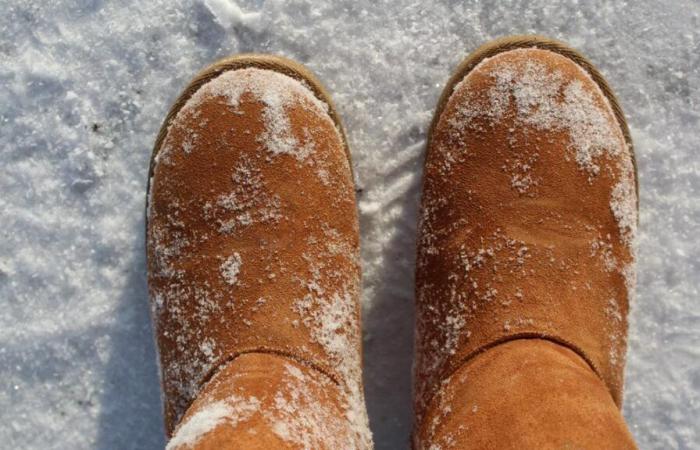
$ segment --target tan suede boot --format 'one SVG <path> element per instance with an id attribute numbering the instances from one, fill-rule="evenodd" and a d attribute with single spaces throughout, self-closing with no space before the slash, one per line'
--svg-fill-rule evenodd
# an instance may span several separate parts
<path id="1" fill-rule="evenodd" d="M 179 429 L 169 448 L 238 448 L 245 441 L 250 449 L 258 431 L 260 447 L 274 441 L 276 448 L 370 448 L 371 442 L 363 398 L 359 306 L 360 279 L 358 222 L 348 149 L 339 119 L 325 91 L 306 69 L 290 61 L 271 56 L 245 55 L 218 62 L 195 78 L 173 106 L 158 137 L 151 166 L 147 221 L 148 278 L 162 376 L 167 436 Z M 189 407 L 188 421 L 179 422 Z"/>
<path id="2" fill-rule="evenodd" d="M 634 283 L 633 248 L 637 222 L 636 174 L 629 133 L 617 101 L 598 71 L 574 50 L 548 39 L 527 36 L 507 38 L 484 46 L 464 62 L 447 85 L 434 118 L 427 150 L 417 264 L 417 335 L 415 377 L 415 406 L 417 419 L 413 445 L 427 449 L 430 443 L 447 448 L 627 448 L 633 445 L 620 414 L 626 344 L 628 303 Z M 605 417 L 616 420 L 611 432 L 591 424 L 611 423 Z M 610 435 L 619 437 L 620 441 L 596 441 Z"/>

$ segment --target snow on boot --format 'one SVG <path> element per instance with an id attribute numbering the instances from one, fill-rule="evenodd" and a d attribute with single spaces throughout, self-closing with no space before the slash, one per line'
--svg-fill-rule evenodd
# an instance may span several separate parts
<path id="1" fill-rule="evenodd" d="M 542 448 L 555 443 L 588 449 L 591 442 L 604 416 L 616 429 L 607 431 L 621 440 L 610 448 L 634 446 L 620 415 L 626 345 L 628 304 L 634 284 L 634 244 L 637 222 L 636 172 L 628 129 L 617 101 L 598 71 L 578 53 L 559 43 L 541 37 L 510 37 L 484 46 L 462 64 L 445 89 L 433 122 L 427 148 L 417 262 L 417 336 L 415 376 L 415 406 L 417 417 L 414 445 L 420 448 L 458 443 L 456 448 Z M 451 399 L 459 398 L 464 411 L 457 421 Z M 578 414 L 565 409 L 574 398 L 581 408 Z"/>
<path id="2" fill-rule="evenodd" d="M 198 75 L 175 103 L 158 135 L 151 167 L 147 217 L 148 279 L 161 368 L 167 436 L 174 435 L 168 448 L 216 448 L 261 435 L 259 443 L 274 448 L 369 448 L 371 443 L 363 397 L 359 305 L 360 273 L 358 223 L 353 180 L 347 144 L 337 115 L 326 92 L 306 69 L 291 61 L 269 56 L 243 55 L 221 61 Z"/>

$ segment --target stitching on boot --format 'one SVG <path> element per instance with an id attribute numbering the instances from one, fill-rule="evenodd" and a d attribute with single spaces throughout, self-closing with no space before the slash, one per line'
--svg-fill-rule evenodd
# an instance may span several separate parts
<path id="1" fill-rule="evenodd" d="M 290 360 L 316 371 L 329 379 L 336 387 L 343 388 L 338 376 L 333 373 L 310 361 L 298 356 L 293 353 L 269 348 L 252 348 L 233 353 L 222 358 L 204 375 L 198 383 L 198 389 L 197 396 L 203 391 L 208 384 L 217 375 L 227 366 L 241 356 L 248 354 L 258 354 L 273 355 L 284 360 Z M 166 433 L 167 438 L 170 439 L 175 433 L 187 411 L 191 408 L 195 398 L 189 402 L 185 411 L 181 416 L 176 418 L 175 425 L 172 434 Z"/>
<path id="2" fill-rule="evenodd" d="M 467 365 L 471 360 L 480 355 L 485 353 L 494 348 L 506 343 L 518 340 L 540 340 L 547 341 L 568 349 L 572 351 L 584 361 L 595 374 L 604 384 L 608 392 L 612 397 L 612 392 L 600 373 L 593 361 L 579 348 L 574 344 L 564 339 L 554 336 L 550 336 L 539 333 L 521 333 L 503 337 L 497 340 L 493 341 L 478 348 L 463 358 L 450 369 L 440 376 L 435 384 L 439 385 L 445 380 L 451 377 L 458 371 Z M 417 437 L 423 424 L 416 422 L 411 433 L 411 446 L 412 450 L 417 450 L 416 441 Z M 423 419 L 424 412 L 428 410 L 440 391 L 438 388 L 429 398 L 425 403 L 425 407 L 420 412 L 420 418 Z"/>
<path id="3" fill-rule="evenodd" d="M 437 385 L 451 377 L 473 359 L 478 356 L 485 353 L 494 348 L 506 343 L 517 340 L 541 340 L 548 341 L 571 350 L 581 358 L 604 384 L 608 392 L 612 395 L 610 388 L 605 381 L 596 365 L 586 354 L 583 350 L 571 342 L 557 336 L 531 332 L 527 332 L 506 336 L 483 345 L 476 349 L 460 360 L 442 374 L 438 379 Z M 433 401 L 439 390 L 438 388 L 429 398 L 424 404 L 428 405 Z"/>
<path id="4" fill-rule="evenodd" d="M 221 358 L 201 379 L 198 384 L 200 392 L 216 375 L 222 371 L 224 367 L 236 360 L 240 356 L 248 354 L 260 354 L 273 355 L 283 359 L 291 360 L 316 371 L 327 377 L 332 382 L 337 386 L 341 386 L 340 378 L 334 373 L 318 364 L 312 362 L 291 352 L 287 352 L 275 349 L 262 347 L 260 348 L 255 348 L 238 351 Z"/>

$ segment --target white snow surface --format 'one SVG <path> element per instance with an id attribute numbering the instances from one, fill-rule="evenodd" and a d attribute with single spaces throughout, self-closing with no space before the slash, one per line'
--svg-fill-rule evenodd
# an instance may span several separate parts
<path id="1" fill-rule="evenodd" d="M 365 377 L 368 406 L 377 449 L 407 448 L 411 419 L 411 380 L 416 220 L 426 133 L 438 96 L 452 69 L 474 48 L 493 38 L 514 33 L 539 33 L 564 40 L 587 55 L 605 74 L 619 96 L 630 123 L 638 159 L 641 199 L 637 298 L 633 305 L 624 412 L 641 449 L 688 449 L 700 446 L 700 303 L 697 296 L 700 277 L 700 137 L 700 5 L 696 0 L 619 2 L 605 1 L 392 1 L 172 0 L 107 2 L 100 0 L 4 1 L 0 24 L 0 230 L 0 447 L 19 449 L 151 449 L 164 447 L 158 376 L 145 281 L 144 215 L 148 162 L 156 133 L 172 101 L 196 72 L 219 57 L 242 52 L 269 52 L 291 57 L 309 66 L 330 89 L 345 124 L 353 154 L 362 229 L 364 292 Z"/>

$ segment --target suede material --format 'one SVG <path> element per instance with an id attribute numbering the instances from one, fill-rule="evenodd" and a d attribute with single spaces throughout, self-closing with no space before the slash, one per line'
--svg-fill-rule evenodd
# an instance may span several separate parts
<path id="1" fill-rule="evenodd" d="M 551 340 L 576 352 L 604 383 L 618 407 L 621 403 L 626 342 L 630 270 L 634 257 L 610 205 L 613 190 L 622 177 L 621 163 L 631 166 L 632 157 L 616 118 L 600 88 L 572 60 L 553 52 L 534 48 L 500 53 L 478 64 L 457 87 L 437 117 L 427 150 L 416 275 L 417 321 L 415 381 L 415 408 L 419 428 L 425 424 L 424 411 L 444 380 L 481 352 L 488 358 L 494 345 L 522 337 L 538 337 Z M 578 85 L 593 98 L 593 104 L 604 111 L 604 125 L 614 127 L 617 156 L 604 154 L 595 160 L 601 169 L 596 176 L 581 168 L 571 147 L 572 137 L 567 129 L 518 123 L 514 97 L 501 114 L 471 114 L 469 108 L 490 102 L 496 86 L 496 73 L 516 65 L 521 68 L 534 63 L 551 73 L 558 73 L 563 86 Z M 503 428 L 494 427 L 490 432 L 502 435 Z M 518 412 L 523 412 L 529 405 L 520 402 Z M 529 176 L 527 186 L 516 183 Z M 528 382 L 517 387 L 528 390 Z M 500 383 L 494 378 L 483 383 Z M 561 101 L 565 92 L 556 93 Z"/>
<path id="2" fill-rule="evenodd" d="M 341 392 L 336 384 L 326 376 L 304 365 L 276 355 L 251 353 L 240 356 L 227 365 L 204 387 L 183 418 L 179 428 L 183 428 L 200 414 L 206 414 L 207 409 L 218 402 L 239 404 L 247 404 L 250 409 L 225 417 L 216 425 L 187 443 L 170 446 L 168 450 L 184 449 L 211 450 L 299 449 L 312 448 L 321 450 L 339 448 L 352 448 L 353 436 L 344 415 Z M 281 405 L 295 407 L 294 417 L 311 418 L 294 423 L 287 414 L 280 415 Z M 300 437 L 304 442 L 293 442 Z M 178 438 L 178 429 L 173 436 Z"/>
<path id="3" fill-rule="evenodd" d="M 302 97 L 286 107 L 291 133 L 301 146 L 308 144 L 313 152 L 304 162 L 289 154 L 271 154 L 265 146 L 266 126 L 262 101 L 245 92 L 235 108 L 223 97 L 208 97 L 192 111 L 178 114 L 156 154 L 149 205 L 148 244 L 149 281 L 164 390 L 166 431 L 169 435 L 204 383 L 220 366 L 240 354 L 254 351 L 281 354 L 318 369 L 341 386 L 361 385 L 360 368 L 361 337 L 359 327 L 359 235 L 352 176 L 341 135 L 326 112 L 319 113 Z M 334 317 L 349 348 L 347 358 L 358 363 L 349 373 L 338 369 L 343 361 L 320 344 L 316 325 L 306 322 L 332 299 L 340 301 L 351 310 Z M 250 221 L 238 221 L 232 231 L 221 229 L 241 214 L 240 198 L 249 204 Z M 233 284 L 223 275 L 225 264 L 235 254 L 241 267 L 228 270 L 237 278 Z M 234 192 L 240 203 L 222 207 L 221 199 Z M 302 307 L 299 300 L 319 297 Z M 237 179 L 236 169 L 245 168 Z"/>
<path id="4" fill-rule="evenodd" d="M 449 379 L 445 380 L 428 408 L 421 428 L 416 431 L 414 446 L 418 450 L 438 448 L 443 450 L 452 449 L 504 450 L 509 449 L 632 449 L 636 447 L 620 413 L 604 383 L 576 353 L 558 344 L 538 339 L 525 339 L 506 342 L 475 357 L 455 372 Z"/>

